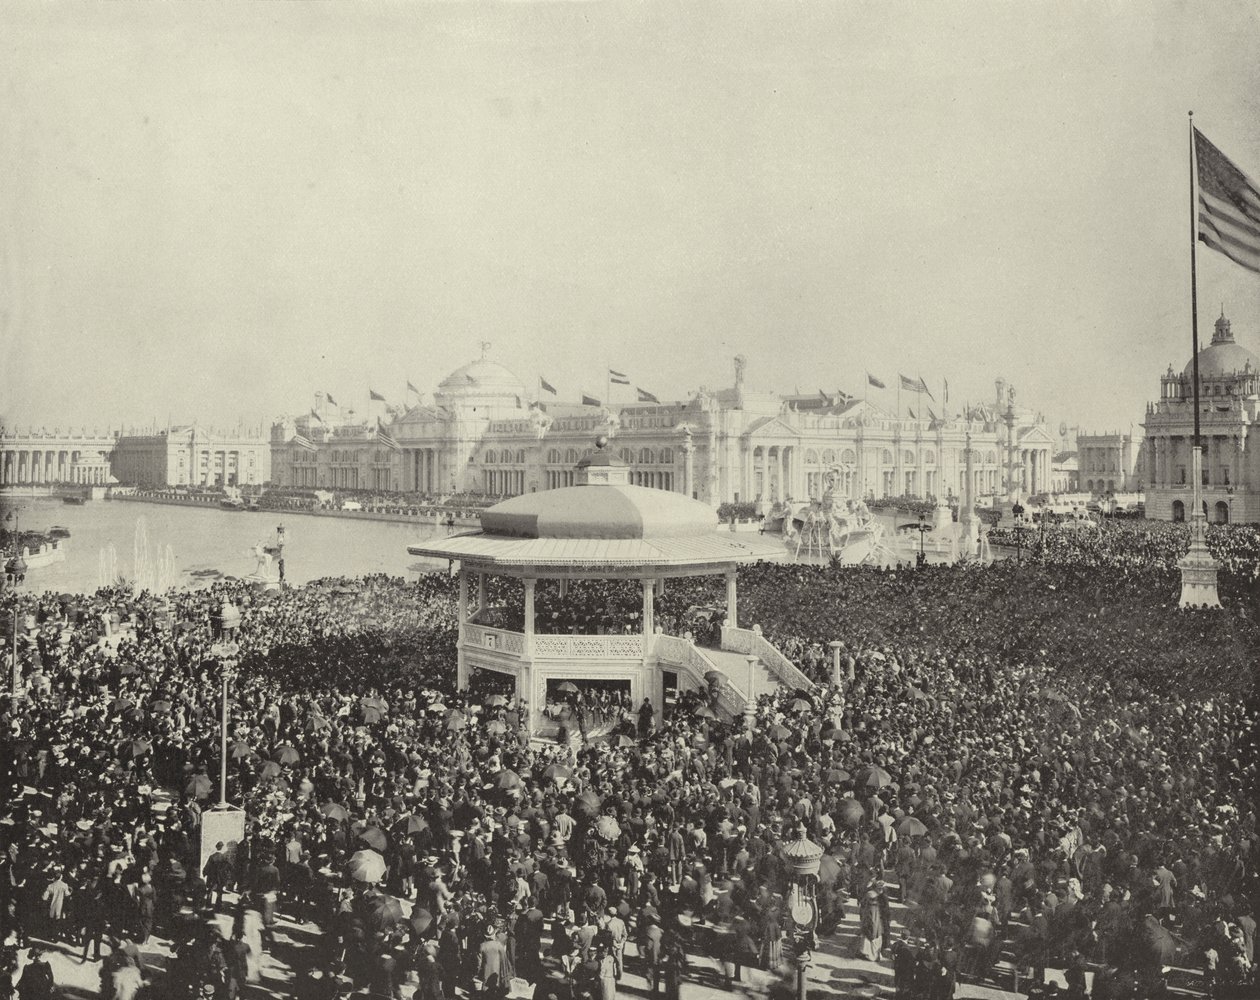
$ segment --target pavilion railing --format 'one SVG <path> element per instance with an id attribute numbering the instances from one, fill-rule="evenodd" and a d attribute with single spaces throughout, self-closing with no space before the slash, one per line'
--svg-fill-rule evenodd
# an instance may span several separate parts
<path id="1" fill-rule="evenodd" d="M 745 698 L 731 683 L 729 677 L 691 640 L 681 637 L 659 634 L 654 637 L 654 654 L 658 662 L 677 668 L 686 673 L 694 685 L 702 690 L 710 688 L 706 676 L 711 670 L 721 673 L 725 679 L 718 688 L 717 701 L 719 707 L 732 718 L 738 717 L 744 710 Z"/>
<path id="2" fill-rule="evenodd" d="M 816 685 L 804 673 L 763 636 L 758 625 L 751 629 L 739 628 L 723 625 L 721 632 L 721 649 L 744 654 L 757 656 L 770 672 L 787 688 L 812 690 Z"/>
<path id="3" fill-rule="evenodd" d="M 621 635 L 558 635 L 534 634 L 532 642 L 533 659 L 537 660 L 558 659 L 562 660 L 583 659 L 622 660 L 642 660 L 644 653 L 643 636 L 639 634 Z"/>
<path id="4" fill-rule="evenodd" d="M 464 641 L 466 645 L 472 645 L 517 656 L 524 655 L 524 636 L 520 633 L 469 623 L 464 625 Z"/>

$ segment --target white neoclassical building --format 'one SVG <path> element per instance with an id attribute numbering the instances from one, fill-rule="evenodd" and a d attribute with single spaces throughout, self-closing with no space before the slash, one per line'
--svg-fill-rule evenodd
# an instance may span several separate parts
<path id="1" fill-rule="evenodd" d="M 276 422 L 272 432 L 272 479 L 281 487 L 394 489 L 435 495 L 469 491 L 504 497 L 573 485 L 576 464 L 596 434 L 608 434 L 613 452 L 627 467 L 631 484 L 680 493 L 714 506 L 726 501 L 773 501 L 821 496 L 827 471 L 836 471 L 844 491 L 854 499 L 905 496 L 962 496 L 967 434 L 971 432 L 975 495 L 1036 494 L 1051 491 L 1054 439 L 1040 416 L 1014 404 L 1013 392 L 999 381 L 996 401 L 959 414 L 925 405 L 899 417 L 871 401 L 839 395 L 799 396 L 754 389 L 747 383 L 745 359 L 735 358 L 734 385 L 713 392 L 703 388 L 679 401 L 596 406 L 537 400 L 516 374 L 484 356 L 454 371 L 436 387 L 431 404 L 346 420 L 318 401 L 315 410 L 300 419 Z"/>
<path id="2" fill-rule="evenodd" d="M 1211 343 L 1199 352 L 1200 422 L 1203 450 L 1201 490 L 1208 520 L 1215 523 L 1260 521 L 1260 451 L 1254 430 L 1260 411 L 1260 357 L 1235 341 L 1229 320 L 1223 315 L 1216 321 Z M 1160 400 L 1147 404 L 1143 478 L 1147 484 L 1145 508 L 1147 518 L 1186 520 L 1191 502 L 1191 462 L 1193 443 L 1193 361 L 1179 373 L 1170 366 L 1161 379 Z"/>

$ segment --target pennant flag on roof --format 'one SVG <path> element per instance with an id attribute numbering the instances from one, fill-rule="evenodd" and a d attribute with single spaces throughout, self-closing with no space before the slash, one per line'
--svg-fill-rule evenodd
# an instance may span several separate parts
<path id="1" fill-rule="evenodd" d="M 407 383 L 407 389 L 411 392 L 418 396 L 420 395 L 420 390 L 414 386 L 414 384 L 409 381 Z"/>
<path id="2" fill-rule="evenodd" d="M 935 398 L 928 387 L 924 379 L 920 375 L 919 381 L 920 391 L 927 394 L 929 398 L 933 399 L 935 402 Z"/>
<path id="3" fill-rule="evenodd" d="M 546 380 L 540 376 L 539 379 L 540 387 L 542 390 L 554 395 L 558 390 Z"/>
<path id="4" fill-rule="evenodd" d="M 900 381 L 900 388 L 905 391 L 918 392 L 924 391 L 920 381 L 909 378 L 903 374 L 899 375 Z"/>
<path id="5" fill-rule="evenodd" d="M 657 404 L 660 402 L 657 396 L 638 387 L 636 387 L 637 397 L 639 402 L 645 402 Z"/>
<path id="6" fill-rule="evenodd" d="M 602 405 L 599 399 L 583 393 L 582 398 L 582 405 L 589 406 L 598 407 Z"/>
<path id="7" fill-rule="evenodd" d="M 868 385 L 880 389 L 886 389 L 886 384 L 868 373 L 867 374 Z"/>
<path id="8" fill-rule="evenodd" d="M 326 399 L 329 404 L 334 406 L 338 405 L 334 399 L 331 394 L 326 393 L 325 396 Z"/>
<path id="9" fill-rule="evenodd" d="M 630 383 L 627 375 L 609 368 L 608 373 L 609 380 L 613 384 L 618 384 L 629 385 Z"/>
<path id="10" fill-rule="evenodd" d="M 377 401 L 384 402 L 386 398 L 381 394 L 375 391 L 376 390 L 369 389 L 369 393 L 371 401 Z"/>

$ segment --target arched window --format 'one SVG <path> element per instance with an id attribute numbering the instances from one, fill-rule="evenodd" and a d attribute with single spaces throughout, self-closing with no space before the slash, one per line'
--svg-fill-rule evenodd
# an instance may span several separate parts
<path id="1" fill-rule="evenodd" d="M 525 456 L 525 452 L 523 449 L 517 451 L 516 458 L 516 463 L 521 465 L 525 464 L 526 459 Z"/>
<path id="2" fill-rule="evenodd" d="M 841 452 L 841 465 L 856 465 L 856 454 L 854 450 L 846 448 Z"/>
<path id="3" fill-rule="evenodd" d="M 936 465 L 936 456 L 934 450 L 929 449 L 924 451 L 924 463 L 927 465 Z"/>
<path id="4" fill-rule="evenodd" d="M 914 452 L 908 449 L 904 451 L 903 460 L 905 464 L 912 465 L 916 463 Z"/>
<path id="5" fill-rule="evenodd" d="M 1230 512 L 1228 503 L 1224 501 L 1218 501 L 1215 506 L 1215 522 L 1219 524 L 1228 524 L 1230 520 Z"/>
<path id="6" fill-rule="evenodd" d="M 823 464 L 828 467 L 836 465 L 837 463 L 836 453 L 834 449 L 826 449 L 823 453 Z"/>
<path id="7" fill-rule="evenodd" d="M 619 459 L 628 466 L 634 464 L 634 454 L 632 450 L 628 448 L 622 448 L 619 452 Z"/>
<path id="8" fill-rule="evenodd" d="M 483 462 L 487 464 L 494 464 L 496 461 L 496 454 L 494 450 L 488 450 L 484 453 Z"/>
<path id="9" fill-rule="evenodd" d="M 571 448 L 566 451 L 565 458 L 565 462 L 568 464 L 576 464 L 579 456 L 576 450 Z"/>
<path id="10" fill-rule="evenodd" d="M 888 465 L 890 466 L 894 464 L 894 459 L 892 451 L 889 449 L 882 449 L 882 461 L 884 465 Z"/>
<path id="11" fill-rule="evenodd" d="M 665 465 L 672 465 L 674 460 L 672 448 L 667 447 L 662 449 L 659 455 L 659 463 Z"/>
<path id="12" fill-rule="evenodd" d="M 807 449 L 805 456 L 805 461 L 807 465 L 817 465 L 819 462 L 819 456 L 817 451 L 813 449 Z"/>
<path id="13" fill-rule="evenodd" d="M 548 451 L 547 458 L 547 462 L 550 464 L 560 464 L 562 460 L 560 449 L 553 448 Z"/>
<path id="14" fill-rule="evenodd" d="M 991 465 L 996 464 L 996 453 L 991 450 L 985 453 L 985 462 Z"/>
<path id="15" fill-rule="evenodd" d="M 1175 522 L 1185 522 L 1185 508 L 1184 503 L 1180 500 L 1174 500 L 1172 504 L 1172 520 Z"/>
<path id="16" fill-rule="evenodd" d="M 643 448 L 639 450 L 638 460 L 639 464 L 645 465 L 654 463 L 654 456 L 652 450 L 649 448 Z"/>

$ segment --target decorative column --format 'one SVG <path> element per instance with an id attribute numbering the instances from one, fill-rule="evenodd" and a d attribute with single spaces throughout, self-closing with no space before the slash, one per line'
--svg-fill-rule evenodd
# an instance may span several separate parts
<path id="1" fill-rule="evenodd" d="M 755 728 L 756 720 L 756 673 L 760 660 L 758 656 L 748 654 L 745 658 L 747 663 L 747 687 L 744 714 L 745 731 L 750 739 Z"/>
<path id="2" fill-rule="evenodd" d="M 654 633 L 654 595 L 655 587 L 653 579 L 643 579 L 642 584 L 643 601 L 642 616 L 642 629 L 646 646 L 648 637 Z"/>
<path id="3" fill-rule="evenodd" d="M 459 571 L 458 580 L 457 614 L 458 622 L 457 649 L 457 686 L 459 690 L 466 690 L 468 683 L 468 668 L 465 652 L 465 628 L 467 616 L 468 592 L 468 584 L 467 573 L 461 564 Z"/>
<path id="4" fill-rule="evenodd" d="M 532 657 L 533 638 L 535 633 L 536 622 L 535 605 L 535 594 L 536 580 L 532 578 L 524 578 L 524 585 L 524 648 L 526 656 Z"/>
<path id="5" fill-rule="evenodd" d="M 832 677 L 833 685 L 838 688 L 842 687 L 843 683 L 841 652 L 844 643 L 837 640 L 832 640 L 828 644 L 832 652 Z"/>
<path id="6" fill-rule="evenodd" d="M 477 590 L 476 605 L 473 614 L 476 615 L 483 613 L 486 608 L 486 574 L 483 572 L 477 572 Z"/>
<path id="7" fill-rule="evenodd" d="M 738 628 L 737 576 L 737 567 L 731 566 L 726 571 L 726 619 L 731 628 Z"/>

